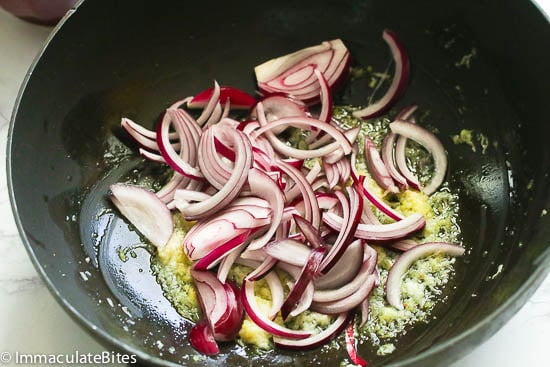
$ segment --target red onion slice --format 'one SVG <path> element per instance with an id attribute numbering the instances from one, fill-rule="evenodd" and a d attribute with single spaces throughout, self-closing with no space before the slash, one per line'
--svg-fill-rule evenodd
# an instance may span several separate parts
<path id="1" fill-rule="evenodd" d="M 356 293 L 365 283 L 371 275 L 372 267 L 372 263 L 368 261 L 364 261 L 359 271 L 353 279 L 349 282 L 337 288 L 328 290 L 316 290 L 313 296 L 313 301 L 321 303 L 332 302 L 336 301 L 341 300 L 351 295 Z"/>
<path id="2" fill-rule="evenodd" d="M 394 146 L 398 136 L 390 132 L 386 136 L 383 141 L 381 152 L 381 157 L 384 164 L 388 172 L 393 179 L 398 185 L 400 189 L 405 190 L 408 188 L 407 180 L 399 171 L 395 164 L 394 155 Z"/>
<path id="3" fill-rule="evenodd" d="M 315 193 L 300 170 L 298 170 L 289 164 L 282 161 L 277 161 L 277 166 L 294 181 L 296 185 L 299 185 L 304 202 L 304 219 L 308 220 L 314 228 L 319 228 L 321 219 L 319 207 L 316 198 Z"/>
<path id="4" fill-rule="evenodd" d="M 278 260 L 270 256 L 264 256 L 262 261 L 260 265 L 255 268 L 252 272 L 247 275 L 246 279 L 252 281 L 254 281 L 260 279 L 270 272 L 275 266 L 278 262 Z"/>
<path id="5" fill-rule="evenodd" d="M 163 164 L 167 164 L 165 159 L 161 155 L 150 152 L 142 148 L 139 148 L 139 151 L 140 155 L 149 160 L 155 162 Z"/>
<path id="6" fill-rule="evenodd" d="M 382 189 L 390 192 L 395 193 L 399 192 L 398 188 L 395 185 L 392 177 L 388 171 L 384 163 L 381 158 L 377 148 L 373 141 L 367 136 L 364 136 L 365 144 L 364 148 L 366 160 L 366 164 L 369 172 L 375 181 Z"/>
<path id="7" fill-rule="evenodd" d="M 264 278 L 269 287 L 271 295 L 272 302 L 270 311 L 268 315 L 269 319 L 274 319 L 281 308 L 283 304 L 285 299 L 283 286 L 278 275 L 274 272 L 268 272 Z"/>
<path id="8" fill-rule="evenodd" d="M 332 339 L 342 331 L 351 319 L 351 314 L 347 313 L 344 313 L 339 315 L 335 321 L 324 330 L 317 334 L 311 336 L 307 338 L 298 340 L 275 336 L 273 338 L 275 346 L 291 349 L 296 349 L 301 350 L 314 348 L 325 344 Z"/>
<path id="9" fill-rule="evenodd" d="M 169 210 L 163 202 L 152 192 L 146 189 L 140 187 L 118 183 L 110 186 L 110 190 L 112 194 L 111 199 L 113 203 L 128 221 L 144 236 L 154 245 L 158 247 L 163 247 L 168 241 L 172 235 L 174 227 L 172 216 Z"/>
<path id="10" fill-rule="evenodd" d="M 269 243 L 264 248 L 266 254 L 276 259 L 292 265 L 303 267 L 306 264 L 311 252 L 311 248 L 301 242 L 286 238 L 288 239 L 278 240 Z"/>
<path id="11" fill-rule="evenodd" d="M 294 339 L 303 339 L 311 336 L 311 332 L 298 330 L 293 330 L 277 324 L 267 317 L 259 307 L 256 302 L 254 292 L 254 282 L 244 279 L 241 289 L 245 291 L 241 291 L 242 303 L 246 312 L 252 321 L 261 328 L 275 336 Z"/>
<path id="12" fill-rule="evenodd" d="M 251 168 L 248 173 L 248 181 L 252 193 L 262 198 L 268 202 L 272 210 L 271 221 L 270 227 L 267 232 L 257 239 L 252 240 L 248 248 L 251 250 L 258 249 L 266 245 L 273 236 L 278 228 L 282 218 L 285 205 L 285 198 L 278 185 L 264 172 L 255 168 Z"/>
<path id="13" fill-rule="evenodd" d="M 218 280 L 214 274 L 206 271 L 198 271 L 191 269 L 191 275 L 197 290 L 198 296 L 203 314 L 208 321 L 213 331 L 217 322 L 224 316 L 228 309 L 228 300 L 225 288 L 224 288 L 222 283 Z"/>
<path id="14" fill-rule="evenodd" d="M 391 84 L 385 95 L 379 100 L 360 110 L 353 112 L 353 115 L 358 118 L 368 119 L 378 116 L 389 109 L 397 100 L 401 96 L 405 89 L 409 79 L 410 69 L 409 58 L 402 43 L 398 39 L 395 33 L 386 29 L 383 33 L 383 38 L 390 48 L 395 64 L 395 70 L 393 79 Z"/>
<path id="15" fill-rule="evenodd" d="M 201 218 L 207 217 L 222 209 L 230 203 L 238 195 L 247 179 L 248 171 L 252 163 L 252 149 L 248 138 L 240 131 L 222 127 L 220 130 L 228 135 L 233 140 L 233 144 L 235 148 L 236 158 L 233 171 L 230 178 L 224 187 L 209 199 L 201 202 L 192 204 L 185 208 L 182 213 L 187 220 L 195 220 Z"/>
<path id="16" fill-rule="evenodd" d="M 229 341 L 233 340 L 237 337 L 238 333 L 241 328 L 244 316 L 244 310 L 241 302 L 240 291 L 232 282 L 229 281 L 222 285 L 226 293 L 227 301 L 227 308 L 223 317 L 215 324 L 213 331 L 214 339 L 218 341 Z"/>
<path id="17" fill-rule="evenodd" d="M 346 349 L 352 363 L 357 366 L 366 366 L 369 364 L 360 357 L 357 351 L 357 347 L 355 339 L 355 329 L 353 321 L 350 322 L 346 330 L 345 336 L 346 344 Z"/>
<path id="18" fill-rule="evenodd" d="M 121 120 L 121 126 L 130 133 L 130 129 L 133 132 L 138 134 L 150 140 L 156 140 L 156 132 L 148 129 L 137 123 L 128 118 L 124 117 Z M 175 131 L 169 134 L 169 140 L 179 140 L 179 136 Z"/>
<path id="19" fill-rule="evenodd" d="M 200 271 L 205 271 L 213 266 L 223 258 L 228 255 L 231 251 L 240 246 L 247 240 L 250 235 L 251 231 L 249 230 L 241 233 L 227 242 L 222 244 L 214 249 L 196 262 L 193 268 Z"/>
<path id="20" fill-rule="evenodd" d="M 256 99 L 249 94 L 239 89 L 229 86 L 221 86 L 219 90 L 219 102 L 224 103 L 230 101 L 232 109 L 248 110 L 256 104 Z M 215 88 L 209 88 L 195 95 L 187 105 L 187 107 L 192 109 L 197 108 L 205 108 L 215 93 Z"/>
<path id="21" fill-rule="evenodd" d="M 313 302 L 311 306 L 311 310 L 326 314 L 337 314 L 350 311 L 359 305 L 368 297 L 375 286 L 375 277 L 371 274 L 361 283 L 359 288 L 355 292 L 344 298 L 329 302 Z"/>
<path id="22" fill-rule="evenodd" d="M 321 104 L 322 108 L 320 113 L 318 119 L 327 123 L 330 123 L 332 116 L 332 111 L 333 105 L 332 100 L 332 96 L 329 85 L 324 75 L 317 69 L 315 69 L 314 72 L 319 82 L 320 87 L 321 99 Z"/>
<path id="23" fill-rule="evenodd" d="M 215 355 L 219 353 L 219 348 L 214 338 L 213 333 L 207 321 L 203 319 L 201 320 L 191 328 L 189 336 L 189 340 L 191 344 L 196 350 L 202 354 L 207 355 Z"/>
<path id="24" fill-rule="evenodd" d="M 337 288 L 343 286 L 353 280 L 359 272 L 363 261 L 362 257 L 363 251 L 362 240 L 354 240 L 348 247 L 336 264 L 325 274 L 315 279 L 314 283 L 317 294 L 317 290 Z"/>
<path id="25" fill-rule="evenodd" d="M 397 141 L 395 147 L 395 158 L 397 167 L 400 172 L 406 179 L 410 186 L 417 190 L 422 191 L 422 186 L 418 179 L 413 172 L 411 172 L 407 164 L 406 153 L 406 148 L 407 138 L 403 136 L 398 136 Z"/>
<path id="26" fill-rule="evenodd" d="M 272 122 L 281 118 L 290 117 L 307 117 L 307 107 L 302 101 L 291 98 L 285 95 L 271 95 L 262 99 L 261 102 L 264 109 L 265 115 L 268 122 Z M 257 119 L 258 111 L 257 113 L 257 105 L 252 111 L 250 115 L 251 119 Z M 273 134 L 279 134 L 286 129 L 285 125 L 273 130 Z"/>
<path id="27" fill-rule="evenodd" d="M 282 93 L 307 102 L 317 101 L 319 97 L 320 87 L 316 80 L 314 73 L 316 69 L 323 73 L 330 87 L 334 89 L 348 73 L 349 53 L 341 39 L 323 42 L 322 44 L 310 47 L 268 61 L 254 68 L 260 91 L 267 95 L 277 93 Z"/>
<path id="28" fill-rule="evenodd" d="M 426 222 L 424 216 L 421 214 L 415 213 L 398 222 L 387 224 L 375 225 L 359 223 L 355 232 L 355 237 L 367 240 L 376 241 L 385 241 L 401 239 L 423 228 Z M 343 228 L 345 222 L 343 218 L 334 213 L 328 212 L 323 213 L 323 222 L 338 232 Z"/>
<path id="29" fill-rule="evenodd" d="M 293 213 L 293 218 L 298 228 L 303 234 L 305 239 L 311 246 L 311 247 L 316 248 L 322 245 L 323 241 L 318 230 L 313 227 L 310 222 L 309 222 L 300 216 Z"/>
<path id="30" fill-rule="evenodd" d="M 413 113 L 417 110 L 418 106 L 416 105 L 409 105 L 400 110 L 396 116 L 395 115 L 395 120 L 409 121 Z"/>
<path id="31" fill-rule="evenodd" d="M 364 176 L 360 176 L 358 180 L 354 179 L 356 185 L 359 191 L 364 195 L 366 199 L 370 202 L 378 209 L 383 213 L 392 219 L 399 221 L 403 219 L 403 216 L 384 202 L 384 200 L 380 198 L 369 189 L 368 186 L 363 184 Z M 352 174 L 352 178 L 354 177 Z"/>
<path id="32" fill-rule="evenodd" d="M 157 129 L 157 143 L 159 147 L 159 150 L 166 162 L 177 172 L 192 179 L 202 179 L 203 177 L 202 173 L 196 168 L 191 166 L 190 163 L 183 160 L 181 156 L 174 149 L 169 140 L 169 128 L 173 121 L 170 113 L 166 112 L 162 120 Z M 189 154 L 193 151 L 191 142 L 195 142 L 193 138 L 181 124 L 175 122 L 174 126 L 181 140 L 182 144 L 187 143 L 186 145 L 182 146 L 181 150 Z"/>
<path id="33" fill-rule="evenodd" d="M 414 262 L 421 258 L 437 253 L 441 253 L 450 256 L 462 256 L 466 250 L 463 247 L 447 243 L 439 242 L 434 242 L 430 243 L 426 243 L 415 247 L 405 252 L 399 256 L 389 271 L 386 286 L 387 299 L 389 304 L 398 309 L 403 309 L 400 292 L 401 288 L 401 280 L 404 275 L 412 264 Z"/>
<path id="34" fill-rule="evenodd" d="M 215 109 L 218 104 L 220 96 L 220 92 L 221 92 L 219 84 L 214 80 L 214 86 L 213 91 L 210 98 L 206 104 L 201 115 L 197 119 L 197 123 L 201 126 L 203 126 L 211 116 Z"/>
<path id="35" fill-rule="evenodd" d="M 331 249 L 323 261 L 321 268 L 325 274 L 335 265 L 344 253 L 349 245 L 354 239 L 354 235 L 359 224 L 361 216 L 363 204 L 363 200 L 357 191 L 351 187 L 346 188 L 349 198 L 349 210 L 344 210 L 343 226 L 338 236 Z M 335 192 L 337 196 L 344 197 L 340 192 Z M 345 197 L 339 200 L 344 204 L 346 199 Z M 324 213 L 328 215 L 333 213 Z"/>
<path id="36" fill-rule="evenodd" d="M 225 284 L 227 280 L 227 277 L 232 267 L 236 260 L 240 255 L 243 249 L 244 249 L 248 243 L 244 242 L 228 252 L 221 261 L 217 271 L 217 277 L 221 282 Z"/>
<path id="37" fill-rule="evenodd" d="M 351 152 L 351 144 L 343 133 L 331 125 L 315 119 L 307 117 L 292 117 L 282 118 L 272 122 L 267 122 L 262 104 L 258 103 L 257 107 L 258 113 L 258 117 L 261 127 L 254 133 L 256 137 L 265 134 L 275 150 L 282 154 L 299 159 L 304 159 L 320 157 L 330 153 L 341 147 L 346 155 Z M 279 126 L 293 126 L 303 128 L 317 128 L 329 134 L 336 141 L 318 149 L 308 150 L 297 149 L 287 145 L 277 138 L 271 130 Z"/>
<path id="38" fill-rule="evenodd" d="M 317 273 L 326 252 L 326 247 L 319 247 L 310 251 L 306 264 L 303 267 L 299 276 L 297 277 L 294 285 L 287 296 L 281 308 L 281 312 L 283 319 L 286 319 L 290 313 L 296 306 L 302 295 Z"/>
<path id="39" fill-rule="evenodd" d="M 417 125 L 407 122 L 397 121 L 391 123 L 390 127 L 393 133 L 406 137 L 415 141 L 423 146 L 432 154 L 434 161 L 434 173 L 430 182 L 424 187 L 423 192 L 429 195 L 436 191 L 443 182 L 446 174 L 447 166 L 447 157 L 443 146 L 438 138 L 431 132 Z"/>

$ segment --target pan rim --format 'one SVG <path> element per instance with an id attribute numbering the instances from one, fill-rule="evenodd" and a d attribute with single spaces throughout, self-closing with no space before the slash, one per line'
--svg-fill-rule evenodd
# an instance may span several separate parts
<path id="1" fill-rule="evenodd" d="M 77 11 L 86 0 L 79 0 L 60 21 L 51 32 L 29 68 L 21 85 L 13 108 L 10 120 L 6 148 L 6 164 L 8 193 L 15 222 L 21 239 L 34 267 L 42 280 L 59 305 L 82 327 L 94 338 L 103 343 L 134 355 L 140 360 L 149 363 L 153 363 L 160 366 L 180 366 L 176 363 L 168 361 L 143 351 L 121 341 L 92 322 L 66 299 L 45 271 L 34 252 L 20 217 L 13 183 L 12 148 L 14 128 L 22 99 L 34 70 L 52 41 L 63 26 Z M 390 363 L 387 367 L 402 367 L 416 364 L 442 353 L 453 350 L 453 356 L 448 360 L 457 361 L 475 348 L 473 342 L 466 348 L 457 348 L 477 339 L 478 345 L 485 341 L 507 323 L 513 315 L 517 313 L 541 284 L 546 275 L 550 273 L 550 248 L 546 249 L 539 260 L 536 269 L 522 285 L 505 301 L 477 324 L 443 342 L 439 342 L 415 356 L 401 361 Z M 550 22 L 550 15 L 544 12 L 537 2 L 530 0 L 531 4 L 535 6 L 545 19 Z M 488 332 L 482 333 L 483 329 Z"/>

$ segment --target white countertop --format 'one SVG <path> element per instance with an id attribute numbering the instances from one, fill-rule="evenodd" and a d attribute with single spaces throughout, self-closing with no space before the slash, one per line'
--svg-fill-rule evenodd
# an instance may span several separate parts
<path id="1" fill-rule="evenodd" d="M 11 16 L 0 9 L 0 255 L 0 352 L 41 353 L 99 353 L 106 350 L 84 332 L 57 304 L 39 278 L 30 261 L 20 239 L 12 214 L 8 196 L 5 165 L 8 124 L 18 90 L 27 70 L 52 28 L 29 24 Z M 550 279 L 550 275 L 525 306 L 495 335 L 469 355 L 452 365 L 452 367 L 481 366 L 487 367 L 548 366 L 550 359 Z M 550 14 L 550 0 L 540 0 L 539 4 Z"/>

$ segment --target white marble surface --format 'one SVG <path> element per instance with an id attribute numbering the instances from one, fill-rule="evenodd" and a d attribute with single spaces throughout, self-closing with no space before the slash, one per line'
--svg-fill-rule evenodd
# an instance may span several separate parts
<path id="1" fill-rule="evenodd" d="M 28 68 L 51 29 L 26 23 L 11 16 L 0 10 L 0 255 L 0 351 L 35 353 L 72 353 L 76 351 L 84 353 L 97 353 L 105 350 L 81 330 L 57 304 L 37 275 L 21 243 L 12 215 L 7 192 L 5 161 L 8 122 L 18 90 Z M 466 357 L 455 363 L 452 367 L 480 366 L 489 367 L 550 366 L 550 349 L 547 344 L 550 339 L 550 276 L 514 318 L 490 339 Z M 550 0 L 540 0 L 541 6 L 550 14 Z"/>

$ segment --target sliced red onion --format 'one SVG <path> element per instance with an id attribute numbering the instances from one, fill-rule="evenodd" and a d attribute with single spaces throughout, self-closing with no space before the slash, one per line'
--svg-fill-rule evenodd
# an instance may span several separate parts
<path id="1" fill-rule="evenodd" d="M 437 253 L 441 253 L 450 256 L 462 256 L 466 252 L 464 248 L 460 246 L 442 242 L 433 242 L 431 243 L 426 243 L 415 247 L 405 252 L 399 256 L 389 271 L 386 286 L 387 299 L 389 304 L 398 309 L 403 309 L 403 306 L 401 302 L 401 280 L 404 275 L 412 264 L 419 259 Z"/>
<path id="2" fill-rule="evenodd" d="M 249 228 L 235 228 L 235 224 L 228 220 L 213 220 L 204 225 L 197 224 L 187 233 L 183 241 L 183 244 L 186 255 L 192 260 L 196 260 L 200 259 L 221 245 L 249 230 Z"/>
<path id="3" fill-rule="evenodd" d="M 156 140 L 156 132 L 148 129 L 126 117 L 121 118 L 121 126 L 130 133 L 129 129 L 130 130 L 150 140 Z M 175 131 L 169 134 L 169 140 L 179 140 L 179 136 Z M 179 147 L 175 147 L 175 149 L 179 149 Z"/>
<path id="4" fill-rule="evenodd" d="M 319 82 L 320 87 L 321 103 L 322 108 L 320 113 L 318 119 L 327 123 L 330 123 L 332 116 L 332 96 L 329 85 L 325 77 L 322 72 L 315 68 L 314 72 Z"/>
<path id="5" fill-rule="evenodd" d="M 395 164 L 394 155 L 394 146 L 398 136 L 391 132 L 386 135 L 383 141 L 381 152 L 381 157 L 384 164 L 388 172 L 393 179 L 402 190 L 407 190 L 408 186 L 406 178 L 400 173 Z"/>
<path id="6" fill-rule="evenodd" d="M 268 202 L 272 211 L 270 227 L 267 232 L 257 239 L 252 240 L 248 248 L 251 250 L 258 249 L 266 245 L 273 236 L 278 228 L 282 218 L 285 205 L 285 198 L 278 186 L 265 172 L 255 168 L 251 168 L 248 173 L 248 181 L 252 193 L 262 198 Z"/>
<path id="7" fill-rule="evenodd" d="M 351 176 L 351 165 L 349 160 L 347 159 L 342 159 L 335 163 L 339 171 L 340 180 L 344 185 L 347 184 L 347 183 Z"/>
<path id="8" fill-rule="evenodd" d="M 126 118 L 122 118 L 121 125 L 134 140 L 140 145 L 144 148 L 149 150 L 158 151 L 158 145 L 156 142 L 156 137 L 152 138 L 147 137 L 139 133 L 133 126 L 140 126 L 134 123 L 130 120 Z M 178 147 L 173 149 L 179 150 L 179 143 Z"/>
<path id="9" fill-rule="evenodd" d="M 214 144 L 217 152 L 224 157 L 232 162 L 236 161 L 235 160 L 235 154 L 233 150 L 222 142 L 220 141 L 218 137 L 214 136 Z"/>
<path id="10" fill-rule="evenodd" d="M 408 122 L 396 121 L 390 124 L 390 127 L 393 133 L 406 137 L 415 141 L 423 146 L 432 154 L 434 161 L 434 173 L 430 182 L 424 187 L 423 192 L 429 195 L 436 191 L 443 182 L 446 174 L 447 166 L 447 157 L 443 146 L 438 138 L 434 134 L 420 126 Z"/>
<path id="11" fill-rule="evenodd" d="M 369 297 L 367 297 L 361 304 L 361 320 L 360 327 L 364 327 L 367 322 L 368 322 L 369 316 Z M 376 286 L 378 286 L 377 283 Z"/>
<path id="12" fill-rule="evenodd" d="M 403 93 L 408 83 L 410 70 L 409 58 L 402 43 L 398 39 L 395 33 L 386 29 L 383 33 L 383 38 L 390 48 L 395 64 L 395 70 L 393 79 L 391 84 L 385 95 L 382 98 L 363 109 L 353 112 L 353 115 L 358 118 L 368 119 L 378 116 L 389 109 Z"/>
<path id="13" fill-rule="evenodd" d="M 408 121 L 411 117 L 413 113 L 417 110 L 418 106 L 416 105 L 409 105 L 400 110 L 396 116 L 395 115 L 395 120 L 397 120 Z"/>
<path id="14" fill-rule="evenodd" d="M 225 243 L 221 244 L 196 262 L 193 268 L 196 270 L 206 270 L 210 268 L 230 253 L 231 251 L 245 243 L 249 237 L 251 230 L 242 232 L 235 237 Z"/>
<path id="15" fill-rule="evenodd" d="M 289 264 L 302 267 L 306 264 L 311 252 L 311 248 L 300 242 L 291 239 L 275 240 L 271 242 L 264 247 L 265 253 L 274 258 Z"/>
<path id="16" fill-rule="evenodd" d="M 375 181 L 382 189 L 390 192 L 395 193 L 399 192 L 398 188 L 395 185 L 393 179 L 387 169 L 384 163 L 381 158 L 377 148 L 373 141 L 367 136 L 365 136 L 365 146 L 364 148 L 366 160 L 366 164 L 369 172 Z"/>
<path id="17" fill-rule="evenodd" d="M 274 272 L 268 272 L 264 278 L 269 287 L 271 295 L 271 308 L 268 316 L 270 319 L 274 319 L 281 308 L 283 304 L 285 299 L 283 286 L 278 275 Z"/>
<path id="18" fill-rule="evenodd" d="M 287 296 L 281 308 L 281 312 L 283 319 L 286 319 L 290 313 L 296 306 L 307 286 L 310 284 L 314 277 L 318 272 L 326 251 L 326 247 L 319 247 L 310 251 L 306 263 L 303 267 L 299 276 L 297 277 L 294 285 Z"/>
<path id="19" fill-rule="evenodd" d="M 369 189 L 367 185 L 363 184 L 364 176 L 360 176 L 358 181 L 354 179 L 355 183 L 359 190 L 367 199 L 370 202 L 378 209 L 383 213 L 392 219 L 399 221 L 403 219 L 403 216 L 384 202 L 384 200 L 380 198 Z"/>
<path id="20" fill-rule="evenodd" d="M 166 162 L 177 172 L 192 179 L 202 179 L 203 177 L 202 173 L 181 157 L 183 156 L 192 154 L 193 150 L 193 146 L 196 142 L 185 127 L 177 121 L 175 121 L 174 126 L 181 140 L 182 146 L 179 156 L 169 141 L 169 129 L 172 124 L 173 120 L 170 113 L 167 111 L 157 129 L 157 143 L 159 147 L 159 150 Z"/>
<path id="21" fill-rule="evenodd" d="M 360 221 L 362 211 L 363 203 L 362 197 L 359 194 L 355 189 L 351 187 L 346 188 L 349 198 L 349 211 L 344 210 L 344 218 L 347 219 L 343 221 L 344 225 L 341 230 L 331 249 L 323 261 L 321 268 L 325 274 L 335 265 L 344 253 L 349 245 L 354 239 L 354 234 Z M 346 198 L 342 198 L 340 202 L 345 202 Z M 337 197 L 340 193 L 343 196 L 340 192 L 336 192 Z"/>
<path id="22" fill-rule="evenodd" d="M 290 317 L 295 317 L 299 315 L 303 312 L 309 309 L 313 300 L 314 287 L 312 282 L 309 282 L 306 287 L 297 303 L 295 307 L 289 314 Z M 289 289 L 294 289 L 294 284 L 290 285 Z"/>
<path id="23" fill-rule="evenodd" d="M 221 130 L 233 139 L 233 146 L 235 147 L 236 157 L 234 169 L 228 182 L 224 187 L 209 199 L 198 203 L 192 204 L 184 209 L 182 213 L 187 220 L 195 220 L 201 218 L 207 217 L 222 209 L 234 199 L 238 195 L 247 179 L 248 171 L 252 163 L 252 151 L 250 143 L 248 139 L 242 132 L 223 127 Z"/>
<path id="24" fill-rule="evenodd" d="M 313 296 L 313 301 L 321 303 L 334 302 L 345 298 L 358 292 L 371 275 L 372 263 L 368 261 L 364 261 L 359 271 L 353 279 L 348 283 L 344 285 L 334 289 L 326 290 L 316 290 Z"/>
<path id="25" fill-rule="evenodd" d="M 357 351 L 357 347 L 355 339 L 355 329 L 353 321 L 350 322 L 346 330 L 345 336 L 346 344 L 346 349 L 350 358 L 351 362 L 356 366 L 366 366 L 369 364 L 360 357 Z"/>
<path id="26" fill-rule="evenodd" d="M 239 197 L 232 202 L 232 206 L 256 206 L 265 208 L 269 208 L 269 204 L 266 200 L 256 197 Z"/>
<path id="27" fill-rule="evenodd" d="M 366 224 L 359 224 L 355 233 L 355 237 L 367 240 L 376 241 L 384 241 L 401 239 L 423 228 L 426 222 L 424 216 L 421 214 L 415 213 L 398 222 L 387 224 L 376 225 Z M 343 218 L 331 212 L 325 212 L 323 215 L 323 222 L 338 232 L 343 228 L 345 222 Z"/>
<path id="28" fill-rule="evenodd" d="M 174 193 L 174 199 L 176 200 L 197 201 L 203 201 L 211 198 L 211 195 L 209 195 L 203 192 L 184 189 L 176 189 Z"/>
<path id="29" fill-rule="evenodd" d="M 215 325 L 213 331 L 214 339 L 218 341 L 230 341 L 236 338 L 240 329 L 241 329 L 244 316 L 244 310 L 241 302 L 240 291 L 231 281 L 227 281 L 223 286 L 226 293 L 227 301 L 227 308 L 224 315 Z"/>
<path id="30" fill-rule="evenodd" d="M 216 104 L 214 109 L 206 122 L 203 126 L 209 126 L 214 125 L 219 123 L 223 115 L 223 110 L 219 102 Z"/>
<path id="31" fill-rule="evenodd" d="M 329 188 L 329 189 L 333 189 L 338 183 L 339 179 L 339 173 L 335 165 L 333 164 L 328 163 L 324 161 L 323 164 L 324 169 Z"/>
<path id="32" fill-rule="evenodd" d="M 214 87 L 211 96 L 203 110 L 200 116 L 198 117 L 197 122 L 200 126 L 204 125 L 210 117 L 218 104 L 220 96 L 221 90 L 219 84 L 214 80 Z"/>
<path id="33" fill-rule="evenodd" d="M 239 89 L 229 86 L 221 86 L 219 89 L 219 102 L 224 103 L 230 102 L 232 109 L 248 110 L 256 104 L 256 99 L 249 94 Z M 193 97 L 191 101 L 187 103 L 188 108 L 205 108 L 214 95 L 215 91 L 215 88 L 209 88 L 199 93 Z"/>
<path id="34" fill-rule="evenodd" d="M 286 117 L 303 117 L 307 116 L 307 107 L 302 101 L 291 98 L 285 95 L 271 95 L 261 100 L 267 121 L 270 122 Z M 279 134 L 286 129 L 285 125 L 273 130 L 273 134 Z M 257 106 L 252 111 L 250 117 L 257 120 Z"/>
<path id="35" fill-rule="evenodd" d="M 270 256 L 264 256 L 262 261 L 260 265 L 255 268 L 252 272 L 247 275 L 246 279 L 251 281 L 255 281 L 265 276 L 273 269 L 278 262 L 278 260 Z"/>
<path id="36" fill-rule="evenodd" d="M 349 53 L 344 44 L 340 39 L 326 41 L 319 45 L 306 48 L 284 56 L 272 59 L 254 68 L 260 91 L 266 95 L 277 93 L 282 93 L 307 102 L 317 101 L 320 93 L 320 87 L 313 70 L 319 70 L 327 80 L 329 86 L 334 89 L 348 73 L 349 59 Z"/>
<path id="37" fill-rule="evenodd" d="M 190 343 L 196 350 L 202 354 L 207 355 L 215 355 L 219 353 L 219 348 L 214 338 L 213 333 L 207 321 L 203 319 L 193 326 L 190 331 L 189 338 Z"/>
<path id="38" fill-rule="evenodd" d="M 362 240 L 354 240 L 348 247 L 336 264 L 325 274 L 315 279 L 314 284 L 316 289 L 316 293 L 323 289 L 334 289 L 345 285 L 355 278 L 359 271 L 363 262 L 362 256 L 363 252 Z M 315 295 L 313 299 L 319 301 L 322 299 L 315 299 Z"/>
<path id="39" fill-rule="evenodd" d="M 351 314 L 347 313 L 343 313 L 338 316 L 335 321 L 324 330 L 317 334 L 311 336 L 307 338 L 298 340 L 275 336 L 274 335 L 273 341 L 276 346 L 291 349 L 296 349 L 301 350 L 314 348 L 325 344 L 332 339 L 342 331 L 351 319 Z"/>
<path id="40" fill-rule="evenodd" d="M 221 282 L 225 284 L 229 273 L 232 267 L 236 260 L 240 255 L 243 249 L 244 249 L 248 243 L 244 242 L 228 252 L 221 261 L 217 271 L 217 277 Z"/>
<path id="41" fill-rule="evenodd" d="M 293 214 L 293 218 L 298 228 L 303 234 L 306 241 L 314 248 L 321 246 L 323 242 L 322 238 L 320 236 L 319 230 L 314 228 L 311 223 L 306 220 L 299 215 Z"/>
<path id="42" fill-rule="evenodd" d="M 139 148 L 139 153 L 145 158 L 151 161 L 163 164 L 167 164 L 166 161 L 162 155 L 156 154 L 146 150 L 147 149 Z"/>
<path id="43" fill-rule="evenodd" d="M 213 332 L 217 322 L 222 319 L 228 308 L 228 300 L 225 288 L 224 288 L 222 283 L 218 280 L 214 274 L 206 271 L 201 271 L 191 270 L 191 275 L 197 290 L 198 296 L 203 314 L 208 321 Z"/>
<path id="44" fill-rule="evenodd" d="M 351 144 L 343 133 L 331 125 L 315 119 L 307 117 L 292 117 L 282 118 L 272 122 L 266 120 L 262 103 L 258 103 L 257 107 L 258 113 L 258 117 L 261 127 L 254 132 L 255 136 L 260 136 L 264 133 L 276 151 L 284 155 L 300 159 L 304 159 L 320 157 L 330 153 L 341 147 L 346 155 L 351 152 Z M 271 130 L 279 126 L 293 126 L 303 128 L 317 128 L 329 134 L 335 141 L 318 149 L 308 150 L 297 149 L 287 145 L 277 138 Z"/>
<path id="45" fill-rule="evenodd" d="M 187 149 L 189 154 L 189 159 L 193 161 L 197 155 L 195 151 L 199 141 L 202 133 L 202 129 L 195 119 L 191 116 L 185 110 L 181 109 L 177 109 L 169 108 L 166 112 L 168 113 L 174 122 L 182 127 L 186 132 L 186 136 L 193 138 L 189 140 Z M 182 140 L 181 138 L 178 134 L 178 139 Z"/>
<path id="46" fill-rule="evenodd" d="M 154 245 L 158 247 L 163 247 L 168 241 L 172 235 L 174 229 L 174 225 L 171 213 L 164 203 L 152 192 L 146 189 L 140 187 L 119 183 L 110 186 L 110 190 L 112 194 L 111 199 L 113 203 L 127 220 L 144 236 Z"/>
<path id="47" fill-rule="evenodd" d="M 317 177 L 318 177 L 321 172 L 322 168 L 317 159 L 314 165 L 310 171 L 309 171 L 305 177 L 308 183 L 312 184 Z M 295 184 L 285 192 L 285 196 L 288 202 L 292 201 L 301 194 L 300 185 Z"/>
<path id="48" fill-rule="evenodd" d="M 378 225 L 382 224 L 378 218 L 374 213 L 369 202 L 367 204 L 363 206 L 363 212 L 361 218 L 361 223 L 368 224 Z"/>
<path id="49" fill-rule="evenodd" d="M 313 302 L 311 306 L 311 310 L 326 314 L 337 314 L 350 311 L 359 305 L 368 297 L 375 286 L 375 276 L 370 275 L 361 283 L 359 288 L 355 292 L 344 298 L 329 302 Z"/>
<path id="50" fill-rule="evenodd" d="M 243 280 L 241 295 L 242 297 L 242 303 L 247 314 L 253 322 L 266 331 L 276 336 L 293 339 L 303 339 L 311 336 L 311 332 L 298 330 L 293 330 L 280 325 L 274 322 L 266 315 L 263 312 L 257 305 L 254 292 L 254 282 L 246 280 Z"/>
<path id="51" fill-rule="evenodd" d="M 202 135 L 199 145 L 199 166 L 206 179 L 211 185 L 220 190 L 226 185 L 230 178 L 233 170 L 234 165 L 221 157 L 217 152 L 215 141 L 216 139 L 216 135 L 221 135 L 220 130 L 224 128 L 218 124 L 213 126 L 208 126 Z"/>
<path id="52" fill-rule="evenodd" d="M 329 163 L 334 163 L 342 159 L 346 154 L 342 148 L 337 149 L 331 153 L 327 154 L 324 158 L 325 161 Z M 356 140 L 358 136 L 360 131 L 360 127 L 356 127 L 344 131 L 343 133 L 348 140 L 350 144 L 353 144 Z"/>
<path id="53" fill-rule="evenodd" d="M 296 185 L 299 185 L 304 202 L 304 219 L 308 220 L 314 228 L 319 228 L 320 224 L 320 211 L 313 188 L 309 184 L 301 171 L 282 161 L 277 161 L 277 166 L 294 181 Z"/>
<path id="54" fill-rule="evenodd" d="M 411 239 L 402 239 L 392 243 L 387 244 L 392 248 L 401 251 L 407 251 L 419 245 L 420 244 Z"/>
<path id="55" fill-rule="evenodd" d="M 183 178 L 185 177 L 175 172 L 171 178 L 156 194 L 164 203 L 170 202 L 173 198 L 175 194 L 176 189 L 177 189 L 182 185 L 186 185 L 189 180 Z"/>

